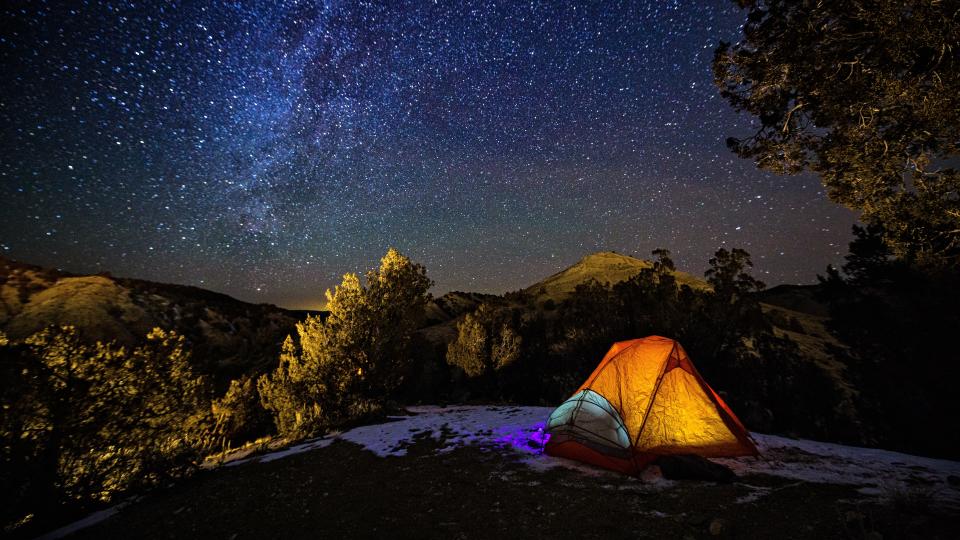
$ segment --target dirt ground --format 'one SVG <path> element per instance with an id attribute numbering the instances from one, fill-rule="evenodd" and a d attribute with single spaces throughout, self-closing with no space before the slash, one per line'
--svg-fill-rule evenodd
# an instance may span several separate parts
<path id="1" fill-rule="evenodd" d="M 153 494 L 101 524 L 78 532 L 73 538 L 142 538 L 147 539 L 202 538 L 238 540 L 252 538 L 404 538 L 416 539 L 485 538 L 771 538 L 783 539 L 884 538 L 956 538 L 960 527 L 960 516 L 926 509 L 922 498 L 883 503 L 859 495 L 852 487 L 797 482 L 765 476 L 751 476 L 729 485 L 694 481 L 650 484 L 641 480 L 612 474 L 593 476 L 560 467 L 539 472 L 516 462 L 509 451 L 469 446 L 438 454 L 439 443 L 425 437 L 410 447 L 407 456 L 381 458 L 347 441 L 336 441 L 328 447 L 266 463 L 256 463 L 206 472 L 182 484 Z"/>

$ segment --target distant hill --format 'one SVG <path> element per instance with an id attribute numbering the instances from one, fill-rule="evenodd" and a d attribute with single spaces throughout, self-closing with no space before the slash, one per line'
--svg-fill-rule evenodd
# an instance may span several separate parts
<path id="1" fill-rule="evenodd" d="M 447 344 L 456 338 L 456 323 L 484 301 L 500 306 L 524 310 L 528 313 L 539 312 L 549 317 L 552 312 L 545 309 L 545 303 L 551 300 L 557 305 L 571 296 L 577 286 L 595 280 L 600 283 L 615 284 L 631 278 L 644 269 L 652 268 L 653 262 L 613 252 L 600 252 L 587 255 L 573 265 L 515 293 L 498 296 L 458 292 L 450 293 L 432 302 L 428 309 L 428 323 L 434 323 L 420 331 L 442 355 Z M 855 392 L 846 373 L 846 367 L 838 358 L 838 352 L 848 349 L 827 330 L 829 318 L 827 307 L 816 298 L 818 286 L 779 285 L 760 292 L 757 296 L 764 314 L 773 327 L 776 335 L 789 338 L 797 344 L 804 359 L 824 369 L 848 396 Z M 678 270 L 674 274 L 679 284 L 703 291 L 711 288 L 705 280 Z"/>
<path id="2" fill-rule="evenodd" d="M 456 324 L 464 315 L 473 311 L 484 301 L 505 307 L 543 310 L 544 305 L 549 299 L 558 305 L 573 293 L 577 286 L 594 280 L 600 283 L 615 284 L 635 276 L 643 269 L 652 268 L 653 262 L 611 252 L 599 252 L 585 256 L 575 264 L 516 292 L 499 295 L 462 292 L 449 292 L 427 305 L 427 327 L 420 331 L 429 341 L 445 350 L 445 345 L 456 338 Z M 678 283 L 688 285 L 696 289 L 708 289 L 709 285 L 704 281 L 686 272 L 674 272 Z"/>
<path id="3" fill-rule="evenodd" d="M 139 343 L 153 327 L 175 330 L 190 340 L 197 369 L 214 377 L 219 386 L 244 373 L 258 373 L 274 365 L 282 341 L 304 315 L 266 304 L 250 304 L 225 295 L 194 287 L 114 277 L 107 274 L 77 275 L 0 258 L 0 329 L 11 338 L 23 338 L 50 325 L 73 325 L 90 341 L 114 341 L 130 346 Z"/>
<path id="4" fill-rule="evenodd" d="M 453 291 L 445 294 L 438 298 L 431 299 L 426 306 L 426 327 L 419 331 L 428 341 L 442 348 L 456 337 L 456 322 L 466 314 L 472 312 L 484 301 L 493 302 L 502 302 L 504 297 L 490 294 Z"/>
<path id="5" fill-rule="evenodd" d="M 573 265 L 524 289 L 523 292 L 537 298 L 538 303 L 551 299 L 558 303 L 570 296 L 578 285 L 584 284 L 591 280 L 595 280 L 600 283 L 614 284 L 630 279 L 642 270 L 652 268 L 653 262 L 613 252 L 599 252 L 585 256 Z M 674 274 L 678 283 L 682 285 L 687 285 L 695 289 L 708 289 L 709 285 L 703 280 L 685 272 L 677 271 Z"/>
<path id="6" fill-rule="evenodd" d="M 426 306 L 426 316 L 427 324 L 429 325 L 447 322 L 475 309 L 482 301 L 495 299 L 501 297 L 490 294 L 453 291 L 445 294 L 438 298 L 432 299 Z"/>
<path id="7" fill-rule="evenodd" d="M 783 284 L 761 291 L 758 295 L 759 300 L 764 303 L 797 312 L 820 317 L 829 316 L 828 307 L 816 297 L 820 289 L 820 285 L 795 285 Z"/>
<path id="8" fill-rule="evenodd" d="M 816 298 L 818 286 L 779 285 L 758 293 L 757 297 L 766 316 L 777 334 L 788 337 L 798 344 L 805 357 L 826 369 L 840 382 L 842 387 L 850 388 L 843 373 L 844 366 L 836 360 L 836 351 L 845 347 L 827 331 L 828 307 Z M 535 304 L 541 307 L 549 298 L 558 304 L 570 296 L 578 285 L 594 280 L 602 283 L 615 284 L 631 278 L 644 269 L 652 268 L 652 262 L 613 252 L 598 252 L 584 257 L 573 265 L 526 288 L 522 292 L 536 299 Z M 677 271 L 673 273 L 679 284 L 702 290 L 710 289 L 710 285 L 703 279 L 681 271 Z"/>

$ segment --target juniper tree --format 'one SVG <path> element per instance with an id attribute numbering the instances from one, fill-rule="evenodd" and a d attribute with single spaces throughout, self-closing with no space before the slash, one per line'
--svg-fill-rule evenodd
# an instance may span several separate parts
<path id="1" fill-rule="evenodd" d="M 379 268 L 367 272 L 365 287 L 356 274 L 348 273 L 334 290 L 326 292 L 328 313 L 325 319 L 312 316 L 297 325 L 298 345 L 289 337 L 285 343 L 278 368 L 257 380 L 263 406 L 273 413 L 280 434 L 297 437 L 308 435 L 335 424 L 343 422 L 388 400 L 405 377 L 411 361 L 410 349 L 413 332 L 422 324 L 430 281 L 423 267 L 391 248 L 382 259 Z"/>
<path id="2" fill-rule="evenodd" d="M 130 349 L 110 343 L 87 344 L 73 327 L 51 327 L 16 343 L 0 338 L 0 356 L 4 377 L 0 423 L 5 491 L 15 499 L 3 505 L 5 518 L 24 510 L 42 513 L 60 505 L 74 505 L 109 500 L 120 493 L 138 490 L 194 471 L 208 446 L 211 422 L 207 381 L 194 373 L 184 337 L 155 328 L 142 346 Z"/>
<path id="3" fill-rule="evenodd" d="M 811 170 L 819 175 L 830 199 L 859 212 L 865 223 L 882 226 L 884 240 L 898 256 L 935 269 L 960 267 L 960 173 L 956 168 L 960 147 L 960 6 L 955 2 L 880 0 L 874 2 L 777 0 L 736 0 L 747 11 L 742 40 L 734 44 L 721 43 L 714 56 L 715 81 L 721 93 L 737 110 L 749 113 L 760 121 L 756 133 L 729 138 L 728 145 L 742 157 L 752 159 L 763 169 L 790 174 Z"/>

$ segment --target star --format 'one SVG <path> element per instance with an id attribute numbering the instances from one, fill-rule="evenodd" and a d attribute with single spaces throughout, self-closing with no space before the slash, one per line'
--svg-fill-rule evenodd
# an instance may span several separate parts
<path id="1" fill-rule="evenodd" d="M 647 257 L 656 246 L 672 249 L 679 267 L 698 274 L 732 228 L 750 235 L 743 240 L 772 282 L 812 282 L 828 263 L 836 263 L 856 216 L 826 201 L 815 176 L 775 177 L 732 155 L 723 144 L 728 135 L 745 132 L 752 121 L 731 111 L 712 85 L 711 53 L 720 40 L 737 40 L 743 18 L 733 4 L 628 1 L 582 6 L 560 1 L 492 4 L 484 2 L 337 3 L 283 2 L 197 5 L 155 1 L 28 3 L 12 11 L 13 23 L 0 30 L 0 58 L 5 74 L 0 91 L 0 118 L 5 140 L 0 156 L 0 235 L 7 256 L 39 264 L 203 286 L 245 299 L 314 308 L 344 272 L 370 268 L 391 245 L 426 265 L 439 293 L 463 289 L 499 293 L 524 287 L 594 251 L 611 250 Z M 778 255 L 787 242 L 798 247 Z"/>

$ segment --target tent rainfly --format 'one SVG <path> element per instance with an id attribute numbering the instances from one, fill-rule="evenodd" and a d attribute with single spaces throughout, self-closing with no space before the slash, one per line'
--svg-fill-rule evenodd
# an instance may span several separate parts
<path id="1" fill-rule="evenodd" d="M 674 340 L 658 336 L 615 343 L 583 385 L 551 414 L 546 430 L 551 436 L 544 449 L 547 454 L 581 461 L 628 474 L 636 474 L 660 455 L 694 454 L 706 457 L 729 457 L 759 454 L 756 447 L 738 418 L 698 373 L 681 345 Z"/>

